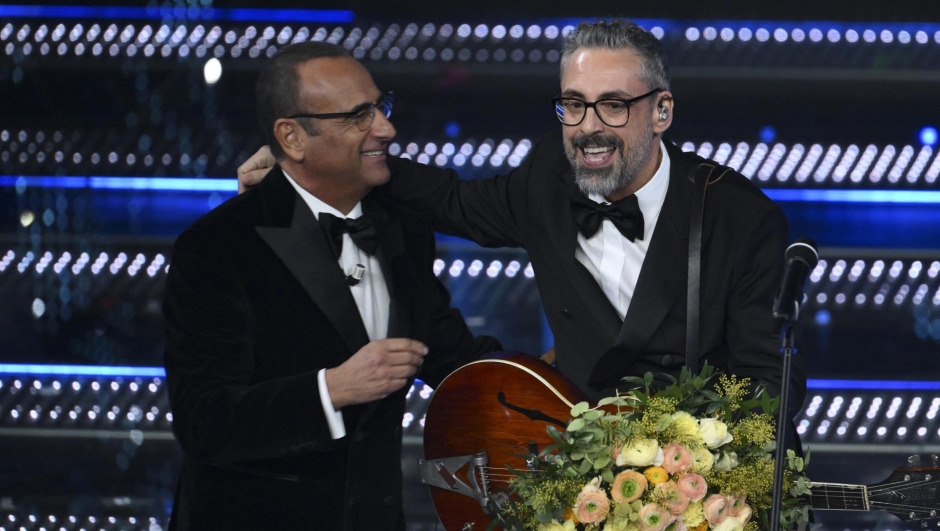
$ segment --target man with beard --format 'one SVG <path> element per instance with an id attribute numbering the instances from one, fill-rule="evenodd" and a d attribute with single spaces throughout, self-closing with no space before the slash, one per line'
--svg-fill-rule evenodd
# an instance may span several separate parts
<path id="1" fill-rule="evenodd" d="M 591 398 L 612 395 L 624 376 L 651 372 L 677 375 L 686 361 L 686 330 L 690 224 L 695 174 L 704 161 L 660 139 L 672 122 L 674 109 L 666 59 L 658 39 L 629 21 L 581 23 L 567 38 L 561 60 L 561 94 L 552 101 L 563 128 L 540 139 L 523 164 L 506 176 L 462 182 L 454 172 L 399 159 L 389 161 L 393 177 L 383 189 L 385 195 L 428 215 L 439 232 L 465 237 L 487 247 L 513 246 L 527 249 L 554 340 L 557 368 Z M 772 311 L 774 293 L 782 274 L 784 248 L 788 242 L 787 222 L 781 210 L 744 176 L 711 162 L 702 223 L 700 318 L 697 360 L 766 385 L 774 396 L 779 392 L 782 363 Z M 798 409 L 806 392 L 801 359 L 794 360 L 792 403 Z M 252 169 L 269 165 L 258 155 L 238 170 L 244 186 L 255 180 Z"/>

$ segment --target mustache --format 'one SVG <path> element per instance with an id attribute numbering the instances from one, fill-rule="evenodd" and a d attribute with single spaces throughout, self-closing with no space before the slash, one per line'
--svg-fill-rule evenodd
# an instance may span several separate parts
<path id="1" fill-rule="evenodd" d="M 611 135 L 594 135 L 590 136 L 586 135 L 580 135 L 572 139 L 572 147 L 576 149 L 581 149 L 589 147 L 612 147 L 622 151 L 624 147 L 623 141 L 618 137 Z"/>

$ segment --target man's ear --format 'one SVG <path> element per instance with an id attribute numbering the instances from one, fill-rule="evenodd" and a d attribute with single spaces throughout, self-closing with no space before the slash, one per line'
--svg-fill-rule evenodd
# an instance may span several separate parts
<path id="1" fill-rule="evenodd" d="M 286 158 L 290 159 L 296 162 L 302 162 L 304 159 L 304 149 L 307 136 L 304 130 L 296 121 L 284 118 L 276 121 L 274 125 L 274 135 L 284 153 Z"/>
<path id="2" fill-rule="evenodd" d="M 656 103 L 652 108 L 653 116 L 652 122 L 653 126 L 653 130 L 655 134 L 661 134 L 669 128 L 673 119 L 673 98 L 671 92 L 664 91 L 659 93 Z"/>

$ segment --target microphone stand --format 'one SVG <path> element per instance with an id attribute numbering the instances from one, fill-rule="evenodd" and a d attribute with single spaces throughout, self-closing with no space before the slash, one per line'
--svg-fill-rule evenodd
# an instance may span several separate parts
<path id="1" fill-rule="evenodd" d="M 791 318 L 781 327 L 780 338 L 783 361 L 779 409 L 777 424 L 777 442 L 775 450 L 775 461 L 772 499 L 770 521 L 770 531 L 779 531 L 782 506 L 784 470 L 784 462 L 786 454 L 784 441 L 789 420 L 787 414 L 788 406 L 792 355 L 797 351 L 794 340 L 794 325 L 795 318 Z M 798 305 L 796 314 L 798 316 Z"/>

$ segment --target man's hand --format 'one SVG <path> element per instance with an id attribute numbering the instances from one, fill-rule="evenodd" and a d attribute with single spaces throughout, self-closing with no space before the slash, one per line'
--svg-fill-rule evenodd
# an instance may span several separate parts
<path id="1" fill-rule="evenodd" d="M 238 186 L 238 193 L 241 194 L 262 181 L 265 176 L 276 163 L 276 161 L 268 146 L 262 146 L 259 150 L 241 165 L 237 168 Z"/>
<path id="2" fill-rule="evenodd" d="M 341 365 L 326 371 L 325 376 L 328 390 L 334 408 L 338 410 L 347 405 L 370 402 L 381 399 L 402 388 L 421 366 L 429 348 L 417 340 L 400 338 L 371 341 Z"/>

